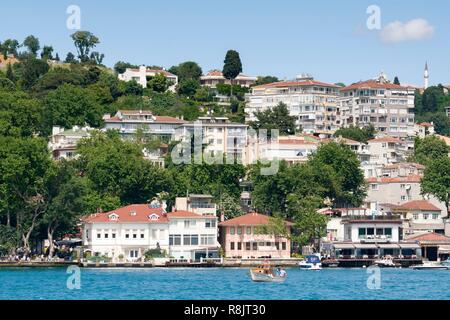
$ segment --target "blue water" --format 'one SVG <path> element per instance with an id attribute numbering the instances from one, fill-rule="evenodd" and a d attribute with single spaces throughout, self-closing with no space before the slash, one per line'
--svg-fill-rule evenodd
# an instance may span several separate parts
<path id="1" fill-rule="evenodd" d="M 288 278 L 285 283 L 253 283 L 249 278 L 247 269 L 221 269 L 165 269 L 161 268 L 147 269 L 80 269 L 80 279 L 81 289 L 69 290 L 66 283 L 69 276 L 64 268 L 46 268 L 38 269 L 19 268 L 15 269 L 0 269 L 0 299 L 39 300 L 55 299 L 59 300 L 80 299 L 152 299 L 184 300 L 188 299 L 201 300 L 205 299 L 210 300 L 235 299 L 240 300 L 254 299 L 259 300 L 296 300 L 343 299 L 347 300 L 362 299 L 423 299 L 450 300 L 450 271 L 436 270 L 380 269 L 380 289 L 368 289 L 367 282 L 370 276 L 365 269 L 325 269 L 317 272 L 294 269 L 288 269 Z"/>

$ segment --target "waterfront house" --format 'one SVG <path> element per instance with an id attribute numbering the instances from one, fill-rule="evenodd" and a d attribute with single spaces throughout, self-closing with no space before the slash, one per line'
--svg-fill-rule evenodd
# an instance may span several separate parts
<path id="1" fill-rule="evenodd" d="M 170 83 L 169 90 L 175 92 L 178 81 L 178 77 L 175 75 L 163 69 L 152 69 L 145 66 L 141 66 L 138 68 L 126 68 L 125 72 L 118 75 L 119 80 L 126 81 L 126 82 L 134 80 L 138 83 L 143 87 L 146 88 L 149 80 L 159 74 L 163 75 Z"/>
<path id="2" fill-rule="evenodd" d="M 82 220 L 83 244 L 85 251 L 90 251 L 96 255 L 105 256 L 115 261 L 141 261 L 146 251 L 158 248 L 165 251 L 167 257 L 180 261 L 190 262 L 197 261 L 201 258 L 216 258 L 219 254 L 219 248 L 217 226 L 218 221 L 216 215 L 203 215 L 187 211 L 177 211 L 165 213 L 165 205 L 153 202 L 152 204 L 135 204 L 107 212 L 99 212 L 86 217 Z"/>
<path id="3" fill-rule="evenodd" d="M 290 258 L 291 246 L 290 239 L 280 236 L 259 233 L 257 228 L 269 224 L 269 216 L 257 213 L 251 213 L 221 222 L 219 225 L 220 229 L 220 242 L 227 258 L 240 258 L 244 259 L 261 258 Z M 286 233 L 290 235 L 290 229 L 293 223 L 286 221 Z"/>
<path id="4" fill-rule="evenodd" d="M 431 232 L 419 235 L 415 235 L 407 239 L 410 241 L 414 241 L 420 245 L 423 255 L 423 257 L 431 261 L 446 260 L 450 255 L 450 237 L 444 236 L 444 235 Z"/>

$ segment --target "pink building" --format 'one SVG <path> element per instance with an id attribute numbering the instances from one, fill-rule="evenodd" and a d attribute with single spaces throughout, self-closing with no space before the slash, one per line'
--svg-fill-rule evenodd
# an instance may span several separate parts
<path id="1" fill-rule="evenodd" d="M 261 258 L 265 257 L 276 258 L 290 258 L 291 244 L 289 239 L 272 235 L 268 235 L 256 234 L 255 230 L 259 226 L 268 224 L 269 220 L 268 216 L 256 213 L 251 213 L 241 216 L 219 223 L 220 231 L 221 243 L 227 258 Z M 290 228 L 293 224 L 287 221 L 285 222 L 287 232 L 290 233 Z"/>

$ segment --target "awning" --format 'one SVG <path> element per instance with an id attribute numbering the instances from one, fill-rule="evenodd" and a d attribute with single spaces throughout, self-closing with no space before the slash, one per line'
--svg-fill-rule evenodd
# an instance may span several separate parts
<path id="1" fill-rule="evenodd" d="M 333 244 L 333 246 L 334 248 L 339 250 L 340 249 L 353 249 L 355 248 L 353 244 L 349 243 L 335 243 L 337 244 Z"/>
<path id="2" fill-rule="evenodd" d="M 420 245 L 411 243 L 412 244 L 399 244 L 402 250 L 403 249 L 419 249 L 421 248 Z"/>
<path id="3" fill-rule="evenodd" d="M 397 244 L 379 244 L 379 247 L 382 249 L 400 249 L 400 246 Z"/>
<path id="4" fill-rule="evenodd" d="M 363 244 L 357 243 L 356 245 L 355 243 L 355 248 L 360 249 L 378 249 L 378 245 L 376 244 Z"/>
<path id="5" fill-rule="evenodd" d="M 443 245 L 439 246 L 438 250 L 439 254 L 450 254 L 450 245 Z"/>

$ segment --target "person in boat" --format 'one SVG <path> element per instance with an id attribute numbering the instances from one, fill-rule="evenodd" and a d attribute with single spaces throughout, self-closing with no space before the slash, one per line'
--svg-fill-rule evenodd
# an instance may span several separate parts
<path id="1" fill-rule="evenodd" d="M 279 272 L 278 270 L 278 276 L 283 278 L 284 277 L 286 276 L 286 271 L 284 269 L 278 268 Z"/>

